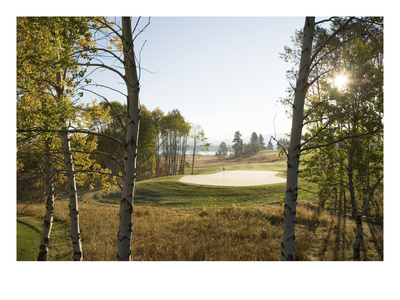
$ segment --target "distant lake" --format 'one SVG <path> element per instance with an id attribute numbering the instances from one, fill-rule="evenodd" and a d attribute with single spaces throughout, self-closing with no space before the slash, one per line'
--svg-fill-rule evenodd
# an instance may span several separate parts
<path id="1" fill-rule="evenodd" d="M 197 154 L 204 155 L 215 155 L 215 152 L 213 151 L 207 151 L 209 152 L 205 151 L 196 151 L 196 156 Z M 188 155 L 192 155 L 194 153 L 191 151 L 187 152 L 190 154 Z"/>

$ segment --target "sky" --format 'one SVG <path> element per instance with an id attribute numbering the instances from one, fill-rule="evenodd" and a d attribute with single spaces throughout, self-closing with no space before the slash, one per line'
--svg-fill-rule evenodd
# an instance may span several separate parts
<path id="1" fill-rule="evenodd" d="M 141 70 L 141 79 L 140 102 L 150 110 L 158 107 L 166 113 L 178 108 L 188 122 L 200 125 L 204 130 L 209 141 L 232 140 L 235 132 L 240 131 L 246 143 L 252 132 L 263 135 L 265 140 L 269 140 L 269 135 L 275 131 L 281 134 L 290 132 L 291 121 L 287 118 L 286 109 L 279 101 L 280 97 L 285 97 L 288 84 L 285 73 L 291 66 L 279 57 L 285 45 L 291 45 L 291 36 L 304 25 L 304 17 L 152 17 L 150 24 L 135 42 L 136 57 L 140 57 L 140 66 L 150 71 Z M 125 93 L 125 88 L 118 76 L 109 71 L 96 73 L 93 79 L 96 83 L 111 85 Z M 96 89 L 110 100 L 126 101 L 123 95 L 103 89 Z M 142 18 L 139 29 L 147 23 L 148 18 Z M 86 101 L 97 97 L 86 94 Z M 275 115 L 275 130 L 273 120 Z"/>

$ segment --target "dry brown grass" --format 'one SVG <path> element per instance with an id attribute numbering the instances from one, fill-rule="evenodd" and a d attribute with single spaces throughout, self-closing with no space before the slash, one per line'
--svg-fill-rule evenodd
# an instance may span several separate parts
<path id="1" fill-rule="evenodd" d="M 203 155 L 195 159 L 195 168 L 203 168 L 223 166 L 231 165 L 246 164 L 262 163 L 273 162 L 284 158 L 278 156 L 279 152 L 275 150 L 263 150 L 248 157 L 243 157 L 239 158 L 233 157 L 220 158 L 214 155 Z"/>
<path id="2" fill-rule="evenodd" d="M 221 261 L 237 261 L 280 260 L 280 244 L 282 232 L 282 205 L 266 205 L 238 208 L 234 206 L 221 208 L 209 207 L 198 209 L 143 207 L 135 207 L 134 214 L 132 249 L 133 260 L 153 261 L 202 261 L 206 260 Z M 325 212 L 318 214 L 313 210 L 299 205 L 297 216 L 295 260 L 351 260 L 355 225 L 349 220 L 341 221 Z M 118 218 L 119 206 L 89 202 L 79 204 L 83 251 L 85 260 L 100 261 L 115 260 L 117 249 Z M 50 253 L 50 260 L 71 260 L 72 255 L 68 228 L 69 224 L 68 205 L 66 201 L 56 202 L 55 215 L 55 228 L 51 238 Z M 376 247 L 382 247 L 383 239 L 381 232 L 373 239 L 368 226 L 364 225 L 365 239 L 362 258 L 366 260 L 382 260 Z M 22 205 L 18 205 L 18 219 L 31 224 L 40 230 L 44 211 L 44 205 L 31 205 L 22 210 Z"/>

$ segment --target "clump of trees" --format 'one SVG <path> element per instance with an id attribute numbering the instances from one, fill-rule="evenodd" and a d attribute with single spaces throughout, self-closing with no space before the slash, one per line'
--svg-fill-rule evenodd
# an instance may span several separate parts
<path id="1" fill-rule="evenodd" d="M 353 247 L 353 259 L 359 261 L 363 235 L 363 222 L 374 217 L 376 223 L 382 218 L 383 196 L 383 18 L 376 17 L 348 18 L 333 17 L 318 23 L 329 22 L 330 28 L 320 27 L 313 17 L 306 18 L 304 31 L 298 31 L 293 39 L 294 47 L 286 47 L 282 57 L 294 66 L 288 73 L 289 79 L 297 81 L 289 91 L 289 97 L 281 101 L 292 108 L 292 129 L 289 148 L 284 150 L 288 158 L 287 183 L 284 211 L 284 229 L 282 241 L 282 260 L 292 260 L 294 253 L 296 205 L 298 188 L 297 183 L 300 155 L 308 154 L 304 160 L 305 168 L 302 176 L 319 186 L 320 209 L 324 209 L 327 203 L 333 204 L 339 215 L 339 222 L 346 222 L 346 209 L 350 205 L 351 217 L 357 226 Z M 307 130 L 302 134 L 302 127 Z M 342 81 L 338 84 L 338 77 Z"/>
<path id="2" fill-rule="evenodd" d="M 74 260 L 83 260 L 79 226 L 78 189 L 100 187 L 106 190 L 118 186 L 121 190 L 120 225 L 118 236 L 118 260 L 130 260 L 130 252 L 135 181 L 159 176 L 183 174 L 188 146 L 193 140 L 195 147 L 207 146 L 205 135 L 201 128 L 195 133 L 191 131 L 192 125 L 188 123 L 177 109 L 165 114 L 158 108 L 151 112 L 139 103 L 140 79 L 141 68 L 135 56 L 134 40 L 150 24 L 150 20 L 140 29 L 140 17 L 133 28 L 131 17 L 124 17 L 119 21 L 111 21 L 104 17 L 56 17 L 35 18 L 19 17 L 17 23 L 17 200 L 28 203 L 46 198 L 46 209 L 38 259 L 47 261 L 47 256 L 56 198 L 68 197 L 71 217 L 71 232 Z M 126 86 L 126 103 L 108 100 L 94 89 L 100 85 L 91 83 L 90 75 L 100 69 L 109 71 L 120 76 Z M 102 101 L 86 104 L 79 104 L 84 92 L 94 94 Z"/>
<path id="3" fill-rule="evenodd" d="M 242 136 L 243 135 L 239 132 L 241 131 L 236 131 L 232 143 L 232 149 L 235 157 L 249 156 L 257 153 L 262 150 L 267 150 L 262 134 L 257 135 L 256 131 L 252 133 L 250 138 L 250 142 L 248 143 L 243 143 Z M 274 148 L 270 149 L 271 150 Z"/>
<path id="4" fill-rule="evenodd" d="M 175 175 L 184 173 L 185 163 L 188 159 L 187 154 L 190 144 L 199 138 L 191 135 L 192 125 L 186 121 L 178 109 L 175 109 L 165 114 L 159 107 L 151 111 L 141 104 L 141 122 L 137 156 L 137 171 L 136 180 L 143 180 L 163 176 Z M 101 104 L 102 110 L 108 112 L 109 121 L 104 123 L 100 120 L 95 120 L 95 125 L 98 131 L 104 134 L 106 134 L 98 138 L 98 151 L 111 154 L 112 159 L 108 156 L 94 156 L 98 163 L 104 168 L 111 170 L 115 174 L 122 172 L 122 163 L 116 159 L 122 157 L 123 152 L 121 148 L 115 147 L 114 142 L 105 136 L 110 135 L 122 140 L 124 136 L 124 129 L 120 124 L 119 120 L 126 118 L 126 112 L 127 106 L 117 101 L 112 101 Z M 203 132 L 203 139 L 205 139 L 204 130 Z"/>
<path id="5" fill-rule="evenodd" d="M 28 198 L 41 195 L 29 192 L 33 190 L 41 191 L 46 198 L 46 213 L 43 227 L 38 260 L 47 260 L 48 247 L 52 225 L 57 186 L 64 185 L 68 194 L 71 220 L 71 232 L 74 260 L 82 260 L 83 256 L 80 238 L 77 191 L 77 179 L 82 186 L 94 180 L 86 175 L 78 176 L 88 172 L 90 167 L 96 166 L 87 154 L 95 148 L 95 139 L 89 140 L 85 132 L 88 120 L 93 116 L 101 118 L 101 113 L 94 104 L 91 108 L 78 105 L 72 100 L 76 95 L 76 91 L 86 72 L 86 68 L 78 65 L 78 61 L 81 57 L 89 62 L 95 50 L 90 31 L 98 20 L 78 17 L 70 18 L 34 18 L 18 17 L 17 22 L 17 171 L 18 180 L 17 187 L 18 195 Z M 80 152 L 72 159 L 72 146 L 80 146 Z M 73 136 L 68 135 L 73 132 L 77 134 Z"/>
<path id="6" fill-rule="evenodd" d="M 221 157 L 225 157 L 229 154 L 227 153 L 232 151 L 231 150 L 229 146 L 228 148 L 225 142 L 221 142 L 221 143 L 216 153 L 216 156 Z"/>

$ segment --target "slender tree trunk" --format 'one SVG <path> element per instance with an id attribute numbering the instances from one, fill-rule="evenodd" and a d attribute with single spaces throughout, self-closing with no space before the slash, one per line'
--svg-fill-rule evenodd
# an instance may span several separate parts
<path id="1" fill-rule="evenodd" d="M 195 160 L 196 144 L 196 139 L 194 139 L 193 155 L 192 162 L 192 170 L 191 175 L 195 174 L 194 173 L 194 166 Z"/>
<path id="2" fill-rule="evenodd" d="M 305 21 L 301 60 L 300 62 L 299 75 L 296 84 L 295 94 L 293 106 L 293 110 L 292 125 L 287 165 L 287 178 L 285 198 L 284 211 L 283 234 L 281 245 L 281 260 L 286 261 L 290 261 L 294 259 L 295 236 L 295 230 L 296 210 L 298 191 L 298 177 L 299 161 L 301 149 L 301 136 L 303 124 L 303 118 L 304 104 L 308 83 L 308 78 L 311 61 L 312 42 L 314 37 L 315 17 L 307 17 Z"/>
<path id="3" fill-rule="evenodd" d="M 186 153 L 187 149 L 187 136 L 184 136 L 182 142 L 182 151 L 181 158 L 180 169 L 179 174 L 184 174 L 185 172 Z"/>
<path id="4" fill-rule="evenodd" d="M 122 25 L 124 64 L 127 90 L 128 94 L 127 99 L 127 115 L 124 160 L 123 181 L 120 210 L 120 220 L 118 236 L 119 241 L 117 259 L 121 261 L 126 261 L 131 260 L 131 244 L 133 216 L 133 205 L 135 182 L 137 151 L 139 133 L 140 115 L 139 93 L 140 87 L 136 69 L 134 49 L 132 34 L 131 17 L 122 17 Z"/>
<path id="5" fill-rule="evenodd" d="M 64 151 L 64 155 L 65 167 L 67 171 L 67 180 L 68 184 L 67 187 L 69 195 L 70 222 L 71 224 L 71 235 L 73 250 L 73 261 L 83 261 L 83 256 L 79 223 L 78 199 L 74 169 L 73 159 L 71 150 L 69 137 L 67 132 L 61 132 L 60 136 L 63 143 Z"/>
<path id="6" fill-rule="evenodd" d="M 53 223 L 55 191 L 54 186 L 54 180 L 52 168 L 52 160 L 50 150 L 51 139 L 47 138 L 45 142 L 46 161 L 45 166 L 46 164 L 46 183 L 45 181 L 47 191 L 46 192 L 47 196 L 46 207 L 46 211 L 41 238 L 38 259 L 38 261 L 47 261 L 48 257 L 50 235 Z"/>
<path id="7" fill-rule="evenodd" d="M 356 199 L 354 182 L 353 179 L 353 167 L 354 143 L 355 142 L 351 141 L 352 145 L 351 144 L 348 160 L 348 171 L 347 169 L 349 191 L 350 193 L 350 202 L 352 206 L 352 216 L 355 221 L 356 225 L 356 236 L 355 241 L 353 247 L 353 260 L 359 260 L 362 241 L 363 239 L 363 232 L 362 217 L 359 213 Z"/>
<path id="8" fill-rule="evenodd" d="M 177 164 L 178 158 L 177 160 L 178 154 L 178 144 L 177 135 L 178 134 L 174 133 L 173 150 L 173 166 L 172 175 L 177 175 Z"/>
<path id="9" fill-rule="evenodd" d="M 166 135 L 166 140 L 164 153 L 165 167 L 165 176 L 169 176 L 170 174 L 170 140 L 168 135 Z"/>
<path id="10" fill-rule="evenodd" d="M 156 178 L 160 176 L 160 160 L 159 147 L 160 149 L 159 137 L 157 137 L 156 154 L 156 169 L 155 176 Z"/>

